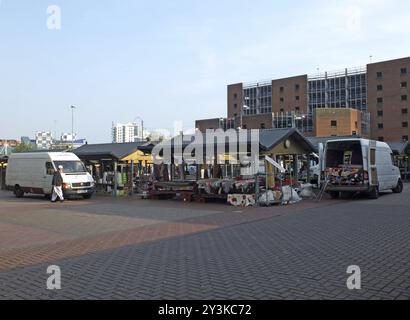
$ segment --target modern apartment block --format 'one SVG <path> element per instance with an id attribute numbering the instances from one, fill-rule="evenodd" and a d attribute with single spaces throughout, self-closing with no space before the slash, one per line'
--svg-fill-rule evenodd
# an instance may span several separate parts
<path id="1" fill-rule="evenodd" d="M 123 124 L 119 123 L 115 124 L 113 122 L 111 131 L 112 133 L 112 142 L 115 143 L 125 143 L 141 141 L 142 139 L 142 128 L 138 125 L 135 123 L 131 123 Z"/>
<path id="2" fill-rule="evenodd" d="M 408 138 L 409 130 L 407 117 L 409 108 L 407 88 L 409 80 L 410 68 L 410 57 L 396 60 L 370 64 L 365 67 L 351 68 L 335 72 L 325 72 L 310 76 L 305 75 L 248 84 L 239 83 L 228 85 L 227 96 L 227 119 L 209 119 L 196 121 L 196 128 L 202 131 L 208 128 L 214 128 L 219 124 L 221 128 L 277 128 L 296 127 L 307 136 L 340 135 L 359 135 L 375 139 L 397 141 Z"/>

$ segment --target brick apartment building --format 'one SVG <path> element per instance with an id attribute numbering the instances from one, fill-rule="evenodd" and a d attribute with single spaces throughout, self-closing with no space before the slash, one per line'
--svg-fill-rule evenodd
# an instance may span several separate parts
<path id="1" fill-rule="evenodd" d="M 410 57 L 401 59 L 369 64 L 365 67 L 346 69 L 338 72 L 317 74 L 313 76 L 304 75 L 249 84 L 240 83 L 227 86 L 227 118 L 217 118 L 196 121 L 196 128 L 202 131 L 208 129 L 225 128 L 273 128 L 296 127 L 307 136 L 352 135 L 359 135 L 378 140 L 393 141 L 408 140 L 410 130 L 408 124 L 408 110 L 410 106 L 408 95 L 408 84 L 410 80 Z"/>

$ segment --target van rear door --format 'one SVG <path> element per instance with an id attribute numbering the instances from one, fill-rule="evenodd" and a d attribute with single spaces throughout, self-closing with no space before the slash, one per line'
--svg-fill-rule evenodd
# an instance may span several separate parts
<path id="1" fill-rule="evenodd" d="M 370 185 L 378 185 L 378 175 L 376 161 L 376 141 L 369 141 L 369 147 L 368 151 L 369 153 L 368 157 L 369 165 L 369 171 Z"/>

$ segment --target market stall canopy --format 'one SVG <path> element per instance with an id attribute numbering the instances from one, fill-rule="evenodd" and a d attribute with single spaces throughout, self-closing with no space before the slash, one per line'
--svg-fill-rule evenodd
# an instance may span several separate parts
<path id="1" fill-rule="evenodd" d="M 149 147 L 153 147 L 152 143 L 133 142 L 135 143 L 120 143 L 98 144 L 90 144 L 82 146 L 74 151 L 74 152 L 80 159 L 85 160 L 101 160 L 103 159 L 119 161 L 136 161 L 145 160 L 150 161 L 152 157 L 148 156 L 148 157 L 138 150 L 138 147 L 146 146 Z"/>
<path id="2" fill-rule="evenodd" d="M 309 154 L 315 151 L 314 147 L 309 140 L 306 139 L 300 131 L 295 128 L 288 128 L 286 129 L 268 129 L 259 131 L 259 142 L 261 151 L 269 151 L 274 149 L 283 144 L 288 140 L 292 140 L 298 144 L 299 148 L 303 150 L 305 154 Z"/>
<path id="3" fill-rule="evenodd" d="M 396 142 L 387 142 L 387 143 L 390 147 L 392 149 L 393 153 L 397 155 L 401 155 L 410 154 L 410 143 L 407 141 L 398 141 Z"/>
<path id="4" fill-rule="evenodd" d="M 307 153 L 315 152 L 315 149 L 311 142 L 304 137 L 297 129 L 293 128 L 288 128 L 286 129 L 264 129 L 259 130 L 259 147 L 260 151 L 268 151 L 273 149 L 279 145 L 284 143 L 286 140 L 291 139 L 297 142 L 300 147 Z M 184 149 L 190 145 L 195 139 L 195 135 L 183 135 L 182 149 Z M 178 145 L 181 147 L 181 136 L 170 139 L 164 143 L 170 143 L 170 145 L 174 147 Z M 137 148 L 144 153 L 152 153 L 154 146 L 141 146 Z M 250 145 L 251 138 L 251 134 L 249 129 L 248 131 L 248 140 Z M 208 143 L 204 135 L 204 146 Z M 228 150 L 229 145 L 226 141 L 225 146 Z M 237 134 L 240 131 L 236 130 Z"/>

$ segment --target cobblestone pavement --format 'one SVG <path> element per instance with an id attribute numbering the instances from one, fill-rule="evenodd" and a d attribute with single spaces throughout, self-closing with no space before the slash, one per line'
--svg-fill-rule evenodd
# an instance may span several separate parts
<path id="1" fill-rule="evenodd" d="M 0 192 L 0 299 L 269 299 L 410 299 L 410 185 L 406 185 L 405 192 L 401 195 L 387 194 L 376 200 L 358 199 L 328 200 L 318 203 L 308 201 L 292 206 L 264 208 L 238 209 L 223 205 L 203 204 L 187 204 L 170 201 L 156 201 L 97 199 L 90 201 L 75 201 L 53 206 L 39 199 L 15 200 Z M 46 291 L 47 267 L 52 264 L 60 266 L 62 273 L 62 290 Z M 348 265 L 358 265 L 362 272 L 362 290 L 350 291 L 346 286 Z"/>

